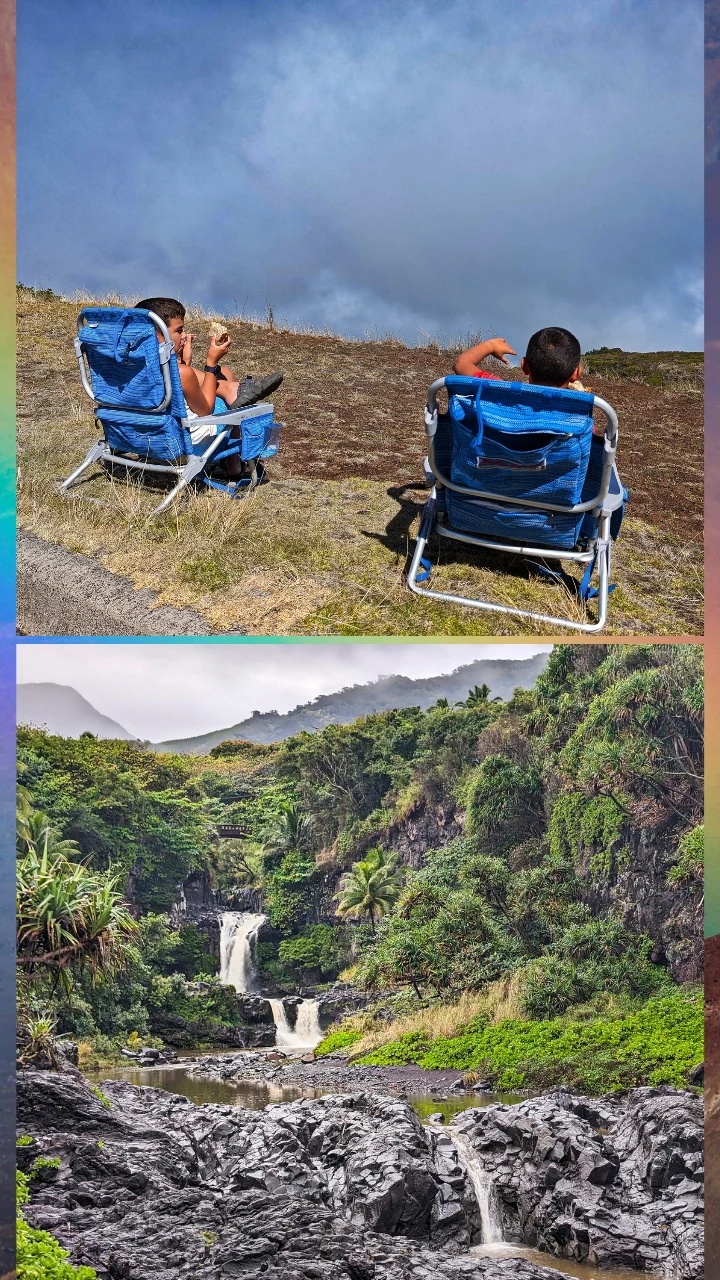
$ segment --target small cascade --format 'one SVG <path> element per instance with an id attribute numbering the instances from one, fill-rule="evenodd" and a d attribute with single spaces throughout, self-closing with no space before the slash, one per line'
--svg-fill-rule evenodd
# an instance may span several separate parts
<path id="1" fill-rule="evenodd" d="M 276 1047 L 285 1050 L 297 1050 L 314 1048 L 322 1038 L 323 1034 L 319 1024 L 319 1001 L 304 998 L 298 1006 L 294 1031 L 290 1026 L 282 999 L 269 999 L 276 1028 Z"/>
<path id="2" fill-rule="evenodd" d="M 503 1240 L 503 1229 L 501 1216 L 491 1177 L 467 1136 L 455 1127 L 449 1126 L 447 1131 L 455 1147 L 459 1161 L 471 1183 L 480 1212 L 483 1245 L 501 1244 Z"/>
<path id="3" fill-rule="evenodd" d="M 236 991 L 241 994 L 252 993 L 255 976 L 251 944 L 260 927 L 267 918 L 264 914 L 245 912 L 224 912 L 221 917 L 220 958 L 220 979 L 223 983 L 234 986 Z"/>

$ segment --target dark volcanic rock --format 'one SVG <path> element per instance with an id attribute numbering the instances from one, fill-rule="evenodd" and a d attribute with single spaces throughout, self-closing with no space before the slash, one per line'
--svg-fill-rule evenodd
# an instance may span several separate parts
<path id="1" fill-rule="evenodd" d="M 700 1212 L 701 1107 L 693 1096 L 668 1089 L 637 1089 L 626 1099 L 583 1100 L 561 1092 L 518 1104 L 465 1111 L 449 1129 L 427 1130 L 403 1101 L 367 1093 L 306 1099 L 256 1112 L 220 1105 L 197 1106 L 181 1096 L 115 1081 L 103 1084 L 109 1107 L 72 1068 L 66 1073 L 23 1071 L 17 1080 L 20 1133 L 32 1135 L 31 1156 L 60 1156 L 60 1166 L 47 1181 L 32 1180 L 28 1216 L 34 1225 L 52 1231 L 71 1252 L 71 1260 L 95 1266 L 100 1280 L 209 1280 L 260 1275 L 281 1280 L 426 1280 L 551 1280 L 558 1275 L 520 1258 L 476 1257 L 467 1248 L 481 1239 L 483 1197 L 476 1188 L 489 1174 L 509 1239 L 536 1245 L 555 1255 L 662 1272 L 673 1280 L 695 1280 L 702 1275 L 702 1227 Z"/>
<path id="2" fill-rule="evenodd" d="M 248 1048 L 261 1048 L 274 1046 L 275 1040 L 275 1029 L 271 1006 L 268 1000 L 256 995 L 238 994 L 233 996 L 236 1001 L 237 1012 L 242 1021 L 240 1025 L 232 1025 L 206 1020 L 188 1020 L 179 1015 L 156 1010 L 152 1011 L 150 1020 L 153 1033 L 161 1037 L 164 1043 L 179 1049 L 192 1047 L 204 1041 L 229 1047 Z M 187 984 L 189 992 L 194 995 L 202 995 L 216 989 L 211 984 L 198 980 Z"/>
<path id="3" fill-rule="evenodd" d="M 702 1197 L 703 1110 L 701 1101 L 689 1093 L 664 1087 L 635 1089 L 624 1099 L 578 1099 L 563 1091 L 507 1107 L 495 1106 L 463 1112 L 455 1121 L 460 1134 L 469 1140 L 493 1186 L 503 1224 L 504 1238 L 533 1245 L 554 1254 L 605 1267 L 622 1267 L 659 1272 L 672 1280 L 695 1280 L 703 1275 L 703 1220 Z"/>
<path id="4" fill-rule="evenodd" d="M 266 1054 L 242 1052 L 237 1054 L 213 1055 L 203 1054 L 185 1064 L 186 1072 L 199 1078 L 240 1085 L 245 1083 L 301 1086 L 305 1088 L 333 1090 L 338 1093 L 365 1091 L 386 1093 L 406 1097 L 416 1094 L 436 1096 L 440 1100 L 457 1091 L 468 1092 L 458 1070 L 425 1070 L 411 1064 L 392 1067 L 362 1066 L 348 1066 L 345 1054 L 326 1055 L 308 1062 L 295 1057 L 276 1065 Z M 473 1086 L 473 1092 L 482 1092 L 482 1086 Z"/>
<path id="5" fill-rule="evenodd" d="M 363 1095 L 298 1102 L 254 1113 L 223 1106 L 197 1106 L 178 1096 L 113 1081 L 103 1085 L 112 1103 L 107 1108 L 79 1074 L 26 1071 L 19 1074 L 19 1131 L 34 1135 L 33 1155 L 60 1156 L 62 1162 L 52 1183 L 33 1182 L 28 1217 L 35 1225 L 52 1231 L 71 1252 L 72 1260 L 96 1267 L 100 1280 L 222 1280 L 226 1277 L 259 1275 L 286 1280 L 373 1280 L 553 1280 L 555 1273 L 521 1260 L 477 1258 L 456 1252 L 472 1231 L 476 1208 L 454 1154 L 434 1152 L 435 1143 L 409 1108 L 394 1100 Z"/>
<path id="6" fill-rule="evenodd" d="M 581 882 L 584 886 L 582 895 L 595 915 L 618 914 L 627 928 L 639 934 L 646 931 L 653 940 L 653 959 L 659 963 L 666 962 L 675 980 L 680 983 L 703 982 L 703 880 L 690 880 L 678 886 L 667 886 L 667 875 L 678 837 L 650 828 L 624 831 L 621 838 L 627 861 L 607 877 L 593 876 L 591 865 L 595 849 L 588 847 L 581 851 L 578 864 Z"/>

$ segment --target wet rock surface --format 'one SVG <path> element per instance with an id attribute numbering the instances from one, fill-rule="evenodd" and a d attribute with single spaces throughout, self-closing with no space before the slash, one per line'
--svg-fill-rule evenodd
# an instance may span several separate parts
<path id="1" fill-rule="evenodd" d="M 365 1092 L 285 1103 L 258 1113 L 221 1105 L 198 1106 L 177 1095 L 116 1081 L 103 1083 L 100 1097 L 72 1067 L 64 1073 L 28 1070 L 18 1076 L 18 1132 L 33 1136 L 32 1146 L 20 1148 L 24 1160 L 60 1156 L 60 1167 L 31 1182 L 30 1221 L 56 1234 L 73 1259 L 96 1267 L 100 1280 L 220 1280 L 224 1277 L 261 1275 L 296 1280 L 445 1280 L 462 1276 L 488 1280 L 550 1280 L 556 1273 L 523 1259 L 473 1256 L 467 1249 L 482 1240 L 483 1216 L 474 1185 L 461 1163 L 448 1129 L 424 1129 L 411 1108 L 398 1099 Z M 522 1226 L 525 1240 L 565 1256 L 588 1256 L 602 1247 L 603 1264 L 649 1267 L 651 1247 L 656 1250 L 652 1268 L 678 1280 L 694 1280 L 701 1275 L 698 1162 L 702 1135 L 695 1098 L 665 1090 L 638 1090 L 625 1102 L 593 1102 L 557 1094 L 516 1104 L 464 1112 L 455 1123 L 492 1171 L 509 1237 Z"/>
<path id="2" fill-rule="evenodd" d="M 184 1061 L 184 1069 L 192 1076 L 228 1084 L 247 1084 L 300 1085 L 309 1088 L 331 1087 L 338 1092 L 363 1090 L 386 1091 L 400 1097 L 409 1097 L 418 1094 L 433 1096 L 439 1100 L 467 1091 L 462 1081 L 462 1072 L 455 1070 L 428 1071 L 416 1066 L 374 1067 L 348 1066 L 345 1054 L 332 1055 L 310 1060 L 308 1055 L 290 1057 L 282 1054 L 268 1055 L 249 1051 L 235 1054 L 205 1055 Z M 472 1092 L 483 1092 L 482 1086 L 473 1085 Z"/>
<path id="3" fill-rule="evenodd" d="M 19 1075 L 19 1130 L 36 1138 L 24 1157 L 59 1156 L 62 1164 L 47 1180 L 32 1182 L 32 1201 L 26 1212 L 34 1225 L 52 1231 L 71 1252 L 72 1260 L 95 1266 L 101 1280 L 174 1280 L 191 1275 L 199 1280 L 258 1275 L 296 1280 L 448 1280 L 461 1276 L 489 1280 L 549 1280 L 553 1273 L 523 1260 L 475 1258 L 459 1252 L 477 1231 L 477 1211 L 459 1163 L 452 1159 L 435 1160 L 435 1136 L 424 1130 L 411 1110 L 397 1100 L 363 1094 L 303 1101 L 253 1112 L 217 1105 L 197 1106 L 176 1095 L 117 1082 L 105 1082 L 106 1102 L 96 1095 L 80 1074 L 27 1071 Z"/>
<path id="4" fill-rule="evenodd" d="M 657 1272 L 675 1280 L 695 1280 L 703 1274 L 703 1110 L 701 1101 L 689 1093 L 664 1087 L 635 1089 L 624 1098 L 582 1099 L 561 1091 L 506 1107 L 493 1106 L 461 1112 L 454 1125 L 468 1139 L 490 1176 L 505 1239 L 530 1244 L 559 1256 L 590 1262 L 603 1267 L 624 1267 Z"/>

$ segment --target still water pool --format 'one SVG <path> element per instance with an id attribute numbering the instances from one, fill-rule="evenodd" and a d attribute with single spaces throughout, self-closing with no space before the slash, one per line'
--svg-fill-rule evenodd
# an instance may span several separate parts
<path id="1" fill-rule="evenodd" d="M 158 1088 L 186 1097 L 196 1104 L 212 1103 L 238 1106 L 251 1110 L 261 1110 L 274 1103 L 319 1097 L 344 1092 L 342 1086 L 309 1087 L 298 1084 L 283 1084 L 246 1081 L 234 1084 L 202 1078 L 191 1074 L 180 1064 L 171 1066 L 146 1068 L 117 1066 L 85 1073 L 92 1083 L 99 1085 L 105 1080 L 122 1080 L 134 1085 Z M 471 1107 L 482 1107 L 495 1103 L 512 1103 L 520 1100 L 519 1096 L 507 1094 L 469 1093 L 442 1100 L 430 1095 L 417 1095 L 406 1098 L 424 1123 L 430 1115 L 441 1113 L 446 1121 L 456 1114 Z"/>
<path id="2" fill-rule="evenodd" d="M 648 1274 L 634 1269 L 604 1269 L 591 1265 L 578 1263 L 567 1259 L 558 1259 L 547 1253 L 524 1246 L 507 1243 L 473 1246 L 468 1252 L 470 1256 L 506 1258 L 522 1258 L 539 1266 L 553 1269 L 578 1280 L 638 1280 L 639 1276 Z"/>

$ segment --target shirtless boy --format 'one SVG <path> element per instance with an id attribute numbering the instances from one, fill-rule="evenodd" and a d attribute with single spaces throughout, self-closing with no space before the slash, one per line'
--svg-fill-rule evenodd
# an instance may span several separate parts
<path id="1" fill-rule="evenodd" d="M 529 340 L 526 354 L 521 361 L 521 367 L 531 384 L 562 388 L 580 380 L 582 374 L 580 342 L 569 330 L 550 326 L 537 332 Z M 517 354 L 504 338 L 494 338 L 478 344 L 460 354 L 455 361 L 453 369 L 456 374 L 484 378 L 497 377 L 479 369 L 480 362 L 491 354 L 507 365 L 506 356 Z"/>
<path id="2" fill-rule="evenodd" d="M 279 371 L 264 378 L 246 377 L 240 380 L 221 361 L 226 355 L 232 340 L 226 334 L 222 339 L 210 338 L 203 373 L 192 368 L 192 345 L 195 335 L 185 332 L 184 324 L 186 309 L 177 299 L 159 297 L 144 299 L 135 304 L 137 308 L 153 311 L 166 325 L 176 353 L 182 387 L 188 411 L 190 434 L 194 445 L 203 448 L 219 429 L 211 424 L 193 426 L 192 420 L 214 414 L 218 397 L 229 410 L 244 408 L 274 391 L 282 382 L 283 374 Z M 229 475 L 236 476 L 242 472 L 242 462 L 236 455 L 224 459 L 224 465 Z M 231 434 L 237 434 L 236 428 Z"/>

